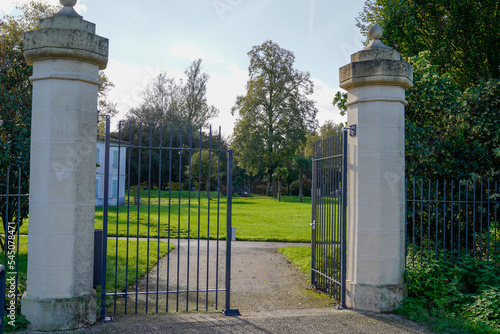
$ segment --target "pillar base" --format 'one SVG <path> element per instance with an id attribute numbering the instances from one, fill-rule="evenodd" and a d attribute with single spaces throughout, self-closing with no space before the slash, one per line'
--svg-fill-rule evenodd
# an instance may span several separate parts
<path id="1" fill-rule="evenodd" d="M 32 298 L 25 293 L 21 301 L 21 306 L 22 312 L 31 323 L 29 327 L 33 330 L 42 331 L 51 331 L 72 330 L 87 327 L 96 323 L 96 295 L 95 291 L 93 293 L 86 295 L 70 298 L 44 299 Z"/>
<path id="2" fill-rule="evenodd" d="M 346 281 L 346 287 L 347 291 L 346 302 L 348 308 L 363 311 L 378 312 L 376 313 L 390 312 L 401 305 L 402 300 L 406 295 L 406 284 L 371 285 L 358 283 L 350 281 Z"/>

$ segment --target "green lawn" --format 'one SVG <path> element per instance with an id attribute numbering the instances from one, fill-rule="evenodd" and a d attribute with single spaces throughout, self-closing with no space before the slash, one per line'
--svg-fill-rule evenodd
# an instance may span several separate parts
<path id="1" fill-rule="evenodd" d="M 150 269 L 157 263 L 157 255 L 160 259 L 168 253 L 168 244 L 165 242 L 160 242 L 160 247 L 158 252 L 158 244 L 156 240 L 149 241 L 149 258 L 148 255 L 148 241 L 139 241 L 139 247 L 137 247 L 137 241 L 129 240 L 128 247 L 128 255 L 127 252 L 127 240 L 118 240 L 109 239 L 107 247 L 107 278 L 106 280 L 108 287 L 115 287 L 115 278 L 116 276 L 116 286 L 119 291 L 125 287 L 134 283 L 136 279 L 136 265 L 138 262 L 138 276 L 139 278 L 147 272 L 148 264 Z M 27 236 L 20 236 L 19 249 L 18 272 L 22 277 L 26 277 L 27 268 L 28 240 Z M 4 252 L 0 252 L 0 262 L 4 263 Z M 170 244 L 170 251 L 174 248 L 174 244 Z M 118 245 L 118 261 L 116 261 L 117 247 Z M 126 266 L 127 254 L 128 256 L 128 269 Z M 127 282 L 125 279 L 127 274 Z M 115 268 L 117 275 L 115 275 Z"/>
<path id="2" fill-rule="evenodd" d="M 188 192 L 182 191 L 180 198 L 178 192 L 172 192 L 172 197 L 168 199 L 168 192 L 162 190 L 160 201 L 157 192 L 155 197 L 149 201 L 143 197 L 140 206 L 130 206 L 110 207 L 108 217 L 108 235 L 154 237 L 159 236 L 176 238 L 179 234 L 181 238 L 195 237 L 208 238 L 215 239 L 219 233 L 220 238 L 224 239 L 226 235 L 226 212 L 227 198 L 221 195 L 219 207 L 217 203 L 217 193 L 212 193 L 212 200 L 208 200 L 205 193 L 201 193 L 201 198 L 188 198 Z M 303 203 L 298 202 L 298 197 L 284 196 L 280 203 L 276 198 L 262 196 L 244 197 L 233 197 L 232 210 L 232 226 L 236 228 L 236 240 L 310 242 L 311 238 L 310 222 L 311 218 L 311 203 L 310 198 L 305 198 Z M 96 208 L 96 228 L 102 228 L 103 208 Z"/>
<path id="3" fill-rule="evenodd" d="M 148 191 L 141 191 L 142 201 L 140 205 L 109 207 L 108 220 L 108 235 L 113 236 L 117 235 L 122 237 L 126 236 L 155 237 L 159 236 L 177 238 L 178 234 L 182 238 L 195 238 L 199 237 L 215 239 L 218 235 L 223 240 L 226 236 L 226 212 L 227 200 L 225 196 L 220 195 L 220 204 L 217 203 L 217 192 L 211 192 L 211 200 L 207 199 L 206 192 L 200 192 L 200 199 L 197 192 L 177 191 L 151 191 L 151 199 L 148 201 Z M 311 197 L 304 197 L 304 201 L 300 203 L 297 196 L 283 196 L 281 203 L 275 198 L 263 196 L 241 197 L 234 196 L 232 204 L 232 226 L 236 228 L 236 240 L 301 242 L 311 242 Z M 95 228 L 102 228 L 103 208 L 96 207 L 95 220 Z M 28 234 L 28 220 L 26 220 L 20 230 L 20 234 Z"/>

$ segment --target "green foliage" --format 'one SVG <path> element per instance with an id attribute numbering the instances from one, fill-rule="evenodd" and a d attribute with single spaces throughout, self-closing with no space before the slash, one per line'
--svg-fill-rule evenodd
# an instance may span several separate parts
<path id="1" fill-rule="evenodd" d="M 4 324 L 3 322 L 4 331 L 8 333 L 16 331 L 21 330 L 27 327 L 30 323 L 26 318 L 21 312 L 21 306 L 19 302 L 16 305 L 16 309 L 15 318 L 13 321 L 8 318 L 7 317 L 7 311 L 4 311 Z"/>
<path id="2" fill-rule="evenodd" d="M 281 195 L 283 190 L 281 185 L 283 180 L 287 178 L 289 174 L 289 172 L 288 168 L 284 167 L 277 167 L 273 175 L 273 180 L 277 180 L 278 182 L 278 199 L 281 203 Z"/>
<path id="3" fill-rule="evenodd" d="M 313 93 L 313 85 L 309 73 L 296 70 L 293 66 L 295 58 L 292 52 L 282 48 L 277 44 L 271 41 L 266 41 L 262 45 L 254 46 L 248 54 L 250 58 L 249 73 L 249 79 L 246 86 L 247 92 L 245 96 L 238 96 L 231 112 L 240 114 L 234 129 L 232 146 L 239 166 L 245 170 L 251 176 L 265 173 L 270 181 L 276 168 L 283 166 L 290 160 L 301 144 L 305 142 L 307 134 L 312 132 L 316 127 L 316 118 L 317 110 L 314 102 L 306 97 Z"/>
<path id="4" fill-rule="evenodd" d="M 302 201 L 303 195 L 303 184 L 306 178 L 311 177 L 313 176 L 311 175 L 312 169 L 312 160 L 309 158 L 304 157 L 300 156 L 296 156 L 293 160 L 292 165 L 294 169 L 299 171 L 298 176 L 298 190 L 299 200 Z"/>
<path id="5" fill-rule="evenodd" d="M 430 62 L 429 52 L 424 52 L 410 59 L 414 69 L 414 87 L 407 90 L 406 124 L 406 172 L 408 176 L 432 179 L 470 179 L 477 175 L 484 180 L 490 179 L 500 172 L 500 158 L 496 152 L 500 145 L 500 81 L 495 79 L 480 83 L 462 91 L 457 86 L 450 74 L 440 74 L 438 67 Z"/>
<path id="6" fill-rule="evenodd" d="M 313 156 L 313 151 L 314 143 L 319 140 L 335 136 L 340 136 L 343 128 L 343 124 L 335 124 L 332 120 L 328 120 L 323 124 L 319 127 L 319 133 L 315 132 L 308 136 L 307 139 L 303 154 L 305 157 L 312 158 Z"/>
<path id="7" fill-rule="evenodd" d="M 117 104 L 113 102 L 108 99 L 108 95 L 111 90 L 114 86 L 114 83 L 110 81 L 106 74 L 105 74 L 104 70 L 99 70 L 99 78 L 101 82 L 98 92 L 98 111 L 99 115 L 112 117 L 117 115 L 118 111 L 117 108 Z M 105 135 L 105 131 L 106 117 L 98 117 L 98 135 L 103 136 Z"/>
<path id="8" fill-rule="evenodd" d="M 430 51 L 430 61 L 439 68 L 440 74 L 450 73 L 457 84 L 463 89 L 477 84 L 482 80 L 487 80 L 491 78 L 500 79 L 500 22 L 498 18 L 500 14 L 500 7 L 497 0 L 476 1 L 472 0 L 451 1 L 447 0 L 367 0 L 365 4 L 363 10 L 357 20 L 357 25 L 365 35 L 370 25 L 377 23 L 384 29 L 383 42 L 401 52 L 404 57 L 410 57 L 418 55 L 421 51 Z"/>
<path id="9" fill-rule="evenodd" d="M 495 326 L 500 329 L 500 286 L 493 287 L 491 286 L 482 290 L 481 294 L 473 296 L 474 302 L 470 305 L 464 307 L 464 313 L 466 313 L 468 319 L 475 324 L 477 323 L 478 325 L 482 323 L 489 324 L 493 327 Z"/>
<path id="10" fill-rule="evenodd" d="M 405 277 L 408 288 L 408 296 L 401 307 L 396 312 L 428 327 L 435 332 L 447 332 L 466 333 L 470 332 L 479 333 L 500 333 L 500 258 L 493 261 L 483 261 L 475 259 L 469 256 L 464 256 L 458 263 L 444 260 L 440 257 L 436 260 L 432 258 L 422 262 L 418 261 L 413 265 L 409 265 L 406 270 Z"/>
<path id="11" fill-rule="evenodd" d="M 347 106 L 345 105 L 347 102 L 347 93 L 338 91 L 335 95 L 333 100 L 332 102 L 333 106 L 338 108 L 340 111 L 340 115 L 343 116 L 344 116 L 347 111 Z"/>
<path id="12" fill-rule="evenodd" d="M 356 24 L 365 35 L 370 25 L 378 24 L 384 29 L 383 42 L 401 52 L 402 56 L 413 64 L 414 72 L 414 87 L 407 90 L 406 127 L 406 160 L 407 176 L 435 179 L 490 179 L 499 172 L 500 161 L 498 155 L 500 127 L 500 96 L 499 92 L 500 66 L 500 8 L 497 0 L 475 1 L 469 0 L 457 1 L 439 0 L 435 1 L 407 0 L 367 0 Z M 333 101 L 342 111 L 345 106 L 346 96 L 339 92 Z"/>
<path id="13" fill-rule="evenodd" d="M 190 67 L 185 72 L 186 78 L 186 82 L 182 89 L 182 94 L 184 98 L 184 107 L 187 120 L 187 124 L 195 125 L 197 127 L 206 124 L 208 120 L 217 116 L 219 112 L 217 108 L 208 104 L 206 96 L 206 86 L 209 78 L 208 74 L 201 72 L 201 59 L 197 59 L 191 63 Z"/>
<path id="14" fill-rule="evenodd" d="M 209 76 L 202 72 L 201 61 L 203 60 L 199 59 L 192 62 L 185 72 L 186 77 L 186 81 L 181 80 L 177 81 L 169 76 L 164 72 L 155 77 L 142 92 L 142 102 L 138 107 L 130 109 L 126 117 L 129 122 L 133 122 L 134 130 L 138 130 L 142 122 L 145 126 L 152 124 L 155 129 L 159 129 L 161 123 L 167 126 L 170 124 L 178 125 L 183 124 L 188 131 L 191 125 L 196 132 L 200 127 L 208 125 L 208 120 L 218 115 L 218 110 L 213 106 L 208 105 L 206 94 L 206 87 Z M 186 136 L 187 141 L 190 138 Z"/>
<path id="15" fill-rule="evenodd" d="M 28 193 L 29 183 L 32 87 L 29 78 L 32 73 L 32 67 L 26 63 L 23 53 L 24 47 L 24 32 L 39 29 L 39 20 L 51 16 L 61 9 L 61 5 L 55 6 L 42 1 L 29 1 L 29 2 L 17 4 L 16 9 L 20 10 L 21 14 L 14 16 L 5 15 L 0 26 L 0 113 L 1 117 L 0 124 L 0 194 L 6 194 L 7 167 L 11 169 L 9 175 L 11 187 L 7 190 L 11 193 Z M 5 227 L 6 221 L 19 221 L 20 226 L 28 213 L 28 198 L 23 196 L 18 204 L 19 198 L 12 197 L 9 204 L 15 209 L 20 203 L 20 211 L 11 209 L 7 218 L 4 200 L 0 202 L 0 214 Z M 99 94 L 99 110 L 106 110 L 107 115 L 116 112 L 113 104 L 107 100 L 107 94 L 112 85 L 102 71 L 99 75 L 103 81 Z M 21 187 L 17 186 L 18 178 L 21 178 Z"/>
<path id="16" fill-rule="evenodd" d="M 191 156 L 191 162 L 189 166 L 186 166 L 186 170 L 185 174 L 189 176 L 194 180 L 198 182 L 206 185 L 207 192 L 210 190 L 208 183 L 209 181 L 213 181 L 217 182 L 217 179 L 220 173 L 225 174 L 223 171 L 225 170 L 224 166 L 220 165 L 220 160 L 217 155 L 213 152 L 205 151 L 201 151 L 196 153 Z"/>
<path id="17" fill-rule="evenodd" d="M 299 181 L 295 181 L 290 184 L 290 194 L 288 195 L 295 196 L 299 196 L 300 192 L 300 186 Z M 309 197 L 311 196 L 311 192 L 312 184 L 311 180 L 306 180 L 303 184 L 303 188 L 302 193 L 303 191 L 303 196 Z M 299 199 L 300 201 L 300 196 Z"/>

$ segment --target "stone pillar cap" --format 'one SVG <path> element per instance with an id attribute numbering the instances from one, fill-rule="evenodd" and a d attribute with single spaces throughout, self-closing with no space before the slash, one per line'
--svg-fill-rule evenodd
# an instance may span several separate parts
<path id="1" fill-rule="evenodd" d="M 54 14 L 54 16 L 72 16 L 81 17 L 74 9 L 75 4 L 76 6 L 77 0 L 60 0 L 60 4 L 64 6 L 58 13 Z"/>
<path id="2" fill-rule="evenodd" d="M 73 8 L 78 0 L 60 0 L 60 3 L 64 6 L 62 10 L 50 17 L 40 20 L 40 29 L 31 31 L 25 33 L 24 55 L 28 64 L 32 65 L 34 60 L 49 59 L 71 59 L 84 61 L 98 65 L 101 70 L 107 66 L 109 43 L 108 39 L 99 36 L 95 34 L 95 24 L 84 20 Z"/>
<path id="3" fill-rule="evenodd" d="M 383 43 L 380 39 L 383 35 L 383 29 L 378 25 L 374 25 L 369 28 L 368 32 L 368 36 L 371 40 L 368 45 L 364 49 L 364 50 L 368 50 L 376 48 L 384 48 L 393 49 L 383 44 L 385 43 Z"/>
<path id="4" fill-rule="evenodd" d="M 401 58 L 399 52 L 385 45 L 380 39 L 383 35 L 383 29 L 378 25 L 374 25 L 368 30 L 368 35 L 371 40 L 365 48 L 351 55 L 351 63 L 340 68 L 340 87 L 347 90 L 361 86 L 380 84 L 385 85 L 394 85 L 408 88 L 412 86 L 413 75 L 412 66 Z"/>

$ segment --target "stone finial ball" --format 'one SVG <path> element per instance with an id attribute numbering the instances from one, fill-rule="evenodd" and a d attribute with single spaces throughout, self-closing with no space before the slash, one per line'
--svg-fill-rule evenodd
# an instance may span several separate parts
<path id="1" fill-rule="evenodd" d="M 368 31 L 368 37 L 373 40 L 377 39 L 377 40 L 381 38 L 383 34 L 383 30 L 379 25 L 375 25 L 371 27 L 370 27 Z"/>
<path id="2" fill-rule="evenodd" d="M 77 1 L 78 0 L 60 0 L 60 4 L 64 6 L 72 7 L 76 5 Z"/>

